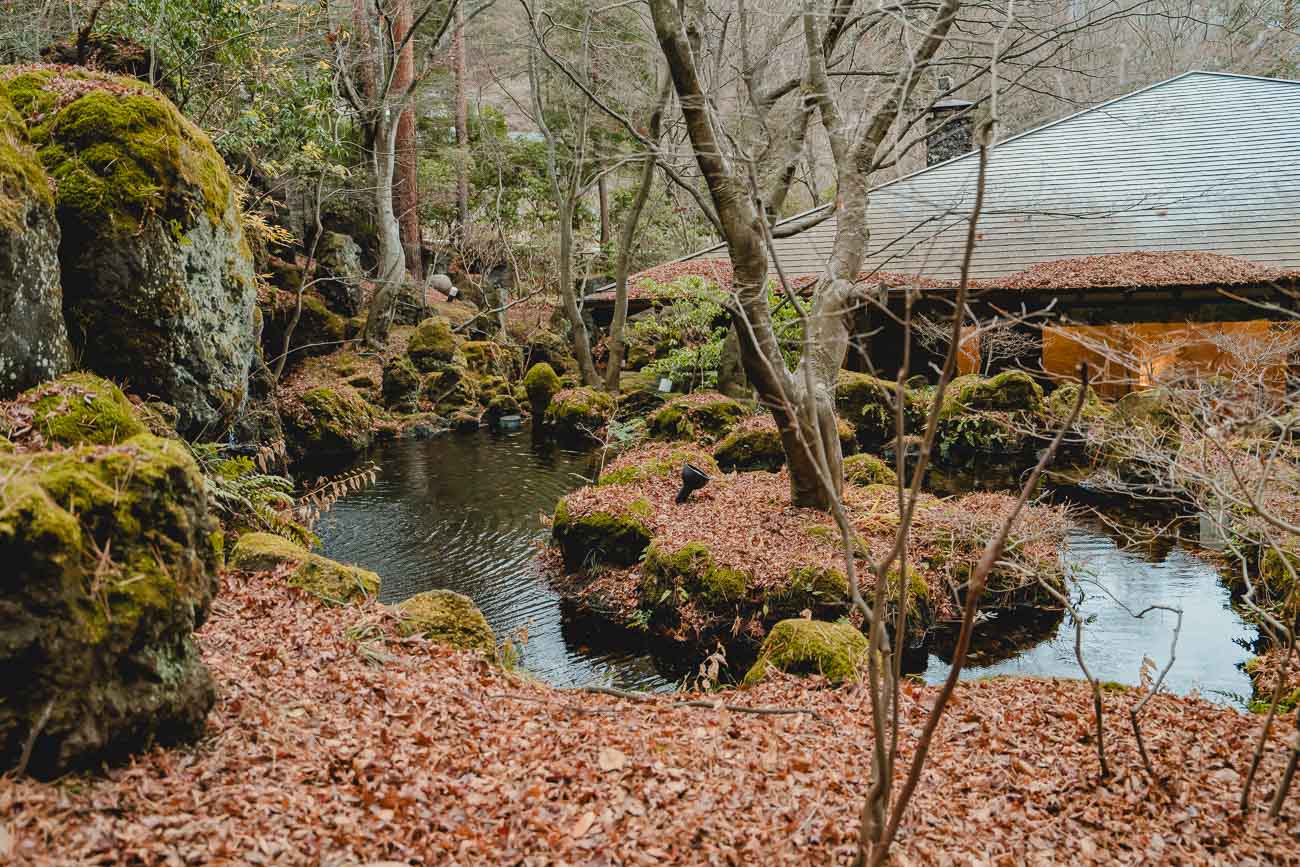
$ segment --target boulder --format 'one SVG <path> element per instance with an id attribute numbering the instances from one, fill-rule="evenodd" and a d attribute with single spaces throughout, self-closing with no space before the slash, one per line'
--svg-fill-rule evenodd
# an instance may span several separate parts
<path id="1" fill-rule="evenodd" d="M 835 393 L 839 416 L 855 428 L 859 444 L 864 448 L 876 448 L 894 439 L 897 428 L 895 409 L 897 384 L 865 374 L 841 370 L 838 375 Z M 904 407 L 904 434 L 917 433 L 924 425 L 926 403 L 916 391 L 905 388 L 903 393 Z"/>
<path id="2" fill-rule="evenodd" d="M 729 433 L 714 449 L 714 455 L 720 467 L 726 471 L 753 471 L 764 470 L 774 473 L 786 464 L 787 458 L 782 440 L 774 419 L 765 414 L 744 420 Z M 842 454 L 851 455 L 857 448 L 855 428 L 837 418 L 837 432 Z"/>
<path id="3" fill-rule="evenodd" d="M 552 535 L 559 547 L 567 570 L 573 573 L 597 565 L 632 566 L 638 563 L 651 541 L 651 533 L 646 524 L 651 508 L 649 502 L 643 499 L 634 500 L 624 506 L 571 515 L 566 498 L 557 503 L 552 522 Z"/>
<path id="4" fill-rule="evenodd" d="M 27 141 L 26 129 L 0 86 L 0 398 L 10 397 L 26 388 L 56 376 L 68 369 L 71 355 L 64 319 L 58 255 L 60 232 L 55 215 L 54 200 L 43 169 Z"/>
<path id="5" fill-rule="evenodd" d="M 484 419 L 490 424 L 495 424 L 501 417 L 512 415 L 520 415 L 522 411 L 518 403 L 512 395 L 502 393 L 491 398 L 484 414 Z"/>
<path id="6" fill-rule="evenodd" d="M 320 238 L 316 252 L 318 279 L 315 288 L 326 301 L 330 309 L 346 318 L 360 313 L 364 302 L 362 283 L 364 272 L 361 262 L 361 249 L 351 236 L 339 232 L 327 231 Z"/>
<path id="7" fill-rule="evenodd" d="M 287 570 L 287 583 L 291 586 L 301 588 L 324 602 L 336 605 L 360 601 L 377 596 L 380 588 L 380 578 L 376 573 L 354 566 L 339 563 L 309 551 L 287 539 L 270 533 L 254 532 L 241 535 L 227 559 L 228 568 L 244 571 L 270 571 L 284 566 Z"/>
<path id="8" fill-rule="evenodd" d="M 757 660 L 745 676 L 744 683 L 750 685 L 760 682 L 772 668 L 792 674 L 821 675 L 833 684 L 858 679 L 865 670 L 869 646 L 866 636 L 852 624 L 800 619 L 786 619 L 775 624 L 764 640 Z"/>
<path id="9" fill-rule="evenodd" d="M 403 356 L 391 360 L 384 366 L 382 376 L 382 393 L 385 406 L 392 407 L 414 407 L 418 399 L 421 383 L 421 376 L 409 358 Z"/>
<path id="10" fill-rule="evenodd" d="M 33 430 L 48 443 L 66 446 L 82 444 L 114 445 L 146 432 L 146 426 L 124 394 L 114 384 L 92 374 L 77 371 L 29 390 L 18 397 L 17 404 L 31 408 Z"/>
<path id="11" fill-rule="evenodd" d="M 347 336 L 346 319 L 329 309 L 322 297 L 314 292 L 308 291 L 302 294 L 300 312 L 297 293 L 277 292 L 263 311 L 262 347 L 269 364 L 274 365 L 284 349 L 284 337 L 297 311 L 298 321 L 294 326 L 289 348 L 288 367 L 292 368 L 307 357 L 324 355 L 337 351 Z"/>
<path id="12" fill-rule="evenodd" d="M 674 399 L 651 415 L 647 421 L 647 430 L 658 439 L 679 440 L 717 439 L 726 435 L 745 416 L 745 409 L 736 400 L 714 392 L 702 392 Z"/>
<path id="13" fill-rule="evenodd" d="M 455 335 L 448 320 L 441 316 L 435 316 L 422 321 L 417 327 L 408 344 L 407 353 L 416 368 L 422 372 L 431 372 L 438 369 L 439 365 L 452 362 L 457 348 Z"/>
<path id="14" fill-rule="evenodd" d="M 368 448 L 372 443 L 374 414 L 369 404 L 349 386 L 328 387 L 322 386 L 310 390 L 285 404 L 283 416 L 290 449 L 297 459 L 313 456 L 335 454 L 357 454 Z"/>
<path id="15" fill-rule="evenodd" d="M 192 633 L 204 621 L 217 588 L 217 525 L 210 515 L 203 478 L 184 444 L 143 434 L 113 446 L 78 446 L 62 451 L 0 457 L 0 633 L 0 768 L 13 767 L 32 733 L 37 731 L 27 769 L 42 778 L 101 764 L 160 743 L 167 744 L 198 737 L 215 696 L 212 680 L 193 642 Z"/>
<path id="16" fill-rule="evenodd" d="M 0 69 L 0 88 L 20 115 L 45 170 L 54 183 L 56 212 L 62 236 L 60 248 L 64 314 L 71 343 L 83 366 L 108 377 L 129 380 L 140 394 L 158 397 L 177 407 L 181 432 L 212 437 L 229 428 L 245 398 L 247 378 L 256 352 L 254 318 L 256 290 L 251 251 L 245 240 L 230 174 L 208 137 L 159 92 L 135 80 L 77 68 L 24 66 Z"/>
<path id="17" fill-rule="evenodd" d="M 860 486 L 881 485 L 895 486 L 898 480 L 894 469 L 882 459 L 874 455 L 863 453 L 846 457 L 843 462 L 844 481 Z"/>
<path id="18" fill-rule="evenodd" d="M 558 439 L 573 442 L 596 439 L 614 414 L 615 402 L 608 393 L 588 387 L 578 387 L 562 390 L 554 395 L 545 412 L 545 423 Z"/>
<path id="19" fill-rule="evenodd" d="M 543 419 L 552 399 L 561 389 L 561 380 L 549 363 L 542 362 L 533 365 L 524 377 L 523 383 L 534 419 L 539 421 Z"/>
<path id="20" fill-rule="evenodd" d="M 464 650 L 476 651 L 488 656 L 494 656 L 496 649 L 495 636 L 480 609 L 467 596 L 447 590 L 434 590 L 416 594 L 395 606 L 399 617 L 399 631 L 403 636 L 420 635 L 432 641 Z"/>

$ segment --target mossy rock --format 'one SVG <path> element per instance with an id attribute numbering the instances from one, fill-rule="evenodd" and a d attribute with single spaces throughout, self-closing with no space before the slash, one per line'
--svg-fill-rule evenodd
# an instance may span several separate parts
<path id="1" fill-rule="evenodd" d="M 894 439 L 897 427 L 894 404 L 897 392 L 896 384 L 867 374 L 841 370 L 838 374 L 835 393 L 837 410 L 841 418 L 854 427 L 859 445 L 868 449 L 876 448 Z M 926 409 L 924 400 L 916 390 L 904 387 L 904 434 L 914 434 L 923 427 Z"/>
<path id="2" fill-rule="evenodd" d="M 786 456 L 779 432 L 774 424 L 761 426 L 743 426 L 727 435 L 715 448 L 713 454 L 720 468 L 727 472 L 764 470 L 775 472 L 786 464 Z"/>
<path id="3" fill-rule="evenodd" d="M 18 403 L 31 405 L 33 412 L 32 426 L 49 442 L 68 446 L 82 444 L 109 445 L 119 443 L 146 432 L 147 428 L 137 415 L 131 403 L 117 386 L 107 380 L 89 373 L 74 372 L 30 390 L 18 398 Z"/>
<path id="4" fill-rule="evenodd" d="M 407 356 L 400 356 L 389 361 L 383 366 L 382 393 L 385 406 L 394 407 L 413 407 L 419 396 L 421 384 L 421 374 Z"/>
<path id="5" fill-rule="evenodd" d="M 1010 370 L 986 379 L 975 375 L 968 375 L 954 379 L 946 390 L 942 412 L 945 416 L 966 411 L 993 411 L 1041 414 L 1043 410 L 1043 389 L 1026 371 Z"/>
<path id="6" fill-rule="evenodd" d="M 496 643 L 495 636 L 481 611 L 469 597 L 447 590 L 434 590 L 416 594 L 395 606 L 399 616 L 399 631 L 403 636 L 419 635 L 432 641 L 464 650 L 479 652 L 490 657 L 495 657 Z"/>
<path id="7" fill-rule="evenodd" d="M 560 378 L 549 363 L 534 364 L 527 372 L 522 382 L 535 419 L 543 419 L 552 399 L 562 388 Z"/>
<path id="8" fill-rule="evenodd" d="M 680 474 L 684 465 L 689 463 L 711 476 L 717 476 L 721 471 L 718 464 L 710 454 L 694 446 L 684 445 L 662 454 L 658 454 L 638 461 L 636 452 L 618 459 L 615 465 L 600 476 L 598 482 L 600 486 L 635 484 L 651 478 L 659 478 Z"/>
<path id="9" fill-rule="evenodd" d="M 1178 420 L 1172 409 L 1172 402 L 1169 396 L 1159 389 L 1148 389 L 1128 393 L 1117 401 L 1110 416 L 1110 421 L 1119 426 L 1141 426 L 1162 432 L 1173 433 L 1177 431 L 1179 426 Z"/>
<path id="10" fill-rule="evenodd" d="M 787 619 L 776 623 L 763 641 L 757 660 L 744 677 L 744 685 L 753 685 L 763 680 L 773 668 L 794 675 L 820 675 L 834 685 L 859 679 L 865 671 L 869 652 L 869 641 L 863 633 L 851 624 L 799 619 Z"/>
<path id="11" fill-rule="evenodd" d="M 479 378 L 478 389 L 480 398 L 485 404 L 495 397 L 501 394 L 513 394 L 513 388 L 506 379 L 498 375 L 490 374 Z"/>
<path id="12" fill-rule="evenodd" d="M 572 442 L 596 439 L 615 413 L 615 400 L 605 392 L 587 387 L 578 387 L 560 391 L 553 396 L 545 412 L 544 419 L 547 426 L 559 440 Z"/>
<path id="13" fill-rule="evenodd" d="M 448 320 L 440 316 L 433 316 L 419 323 L 408 344 L 407 354 L 417 369 L 426 373 L 436 370 L 439 363 L 451 363 L 457 351 L 456 337 Z"/>
<path id="14" fill-rule="evenodd" d="M 0 67 L 0 88 L 21 118 L 46 174 L 52 179 L 61 238 L 60 259 L 64 314 L 69 338 L 82 366 L 111 378 L 129 380 L 137 392 L 158 396 L 178 408 L 182 432 L 215 436 L 230 428 L 243 404 L 250 369 L 256 354 L 256 285 L 251 252 L 244 237 L 231 177 L 210 139 L 159 92 L 136 80 L 70 67 Z"/>
<path id="15" fill-rule="evenodd" d="M 651 516 L 651 507 L 648 501 L 639 498 L 614 511 L 596 511 L 576 516 L 570 514 L 567 499 L 562 498 L 557 504 L 552 521 L 552 537 L 559 547 L 567 570 L 577 572 L 601 565 L 620 566 L 632 566 L 638 563 L 653 539 L 647 522 Z"/>
<path id="16" fill-rule="evenodd" d="M 735 400 L 720 394 L 697 394 L 671 401 L 647 418 L 647 429 L 653 437 L 668 440 L 685 440 L 716 439 L 725 436 L 745 415 L 745 408 Z"/>
<path id="17" fill-rule="evenodd" d="M 201 733 L 216 691 L 191 636 L 203 622 L 218 586 L 217 524 L 209 512 L 204 481 L 190 452 L 183 443 L 142 434 L 114 446 L 80 446 L 56 452 L 0 456 L 0 634 L 0 768 L 12 768 L 32 732 L 38 731 L 27 770 L 41 778 L 95 766 L 153 746 L 192 739 Z"/>
<path id="18" fill-rule="evenodd" d="M 1080 386 L 1076 383 L 1066 383 L 1053 390 L 1047 399 L 1047 414 L 1053 420 L 1062 422 L 1068 418 L 1079 396 Z M 1109 413 L 1109 408 L 1089 385 L 1077 423 L 1082 424 L 1105 419 Z"/>
<path id="19" fill-rule="evenodd" d="M 573 373 L 577 371 L 577 364 L 572 345 L 562 336 L 552 331 L 538 331 L 529 335 L 524 339 L 522 348 L 524 356 L 531 366 L 545 364 L 555 370 Z"/>
<path id="20" fill-rule="evenodd" d="M 849 595 L 848 579 L 839 569 L 810 566 L 802 566 L 794 568 L 781 584 L 768 592 L 766 603 L 769 612 L 776 616 L 795 616 L 806 610 L 817 612 L 839 609 L 848 603 Z"/>
<path id="21" fill-rule="evenodd" d="M 503 417 L 511 415 L 520 415 L 522 411 L 518 403 L 511 394 L 498 394 L 491 398 L 485 411 L 484 418 L 491 424 L 495 424 Z"/>
<path id="22" fill-rule="evenodd" d="M 166 402 L 154 400 L 144 402 L 134 407 L 135 414 L 146 427 L 148 431 L 156 436 L 167 438 L 177 438 L 176 426 L 179 420 L 179 415 L 176 409 Z"/>
<path id="23" fill-rule="evenodd" d="M 882 459 L 874 455 L 863 453 L 845 457 L 843 464 L 844 481 L 860 486 L 883 485 L 895 486 L 898 480 L 895 471 Z"/>
<path id="24" fill-rule="evenodd" d="M 466 341 L 460 348 L 470 369 L 483 376 L 498 376 L 505 378 L 518 375 L 517 370 L 521 363 L 520 359 L 515 357 L 519 351 L 495 342 L 486 340 L 482 341 Z"/>
<path id="25" fill-rule="evenodd" d="M 262 348 L 269 365 L 273 365 L 285 350 L 284 339 L 296 311 L 299 315 L 290 340 L 287 367 L 292 368 L 307 357 L 327 355 L 336 351 L 347 339 L 345 318 L 329 310 L 323 297 L 313 291 L 303 292 L 301 311 L 298 313 L 298 300 L 296 294 L 285 292 L 276 293 L 268 308 L 263 309 Z"/>
<path id="26" fill-rule="evenodd" d="M 285 415 L 286 431 L 290 438 L 291 451 L 299 458 L 315 455 L 336 454 L 357 454 L 369 447 L 373 440 L 374 412 L 370 405 L 354 390 L 347 386 L 331 387 L 321 386 L 303 393 Z"/>
<path id="27" fill-rule="evenodd" d="M 376 573 L 354 566 L 339 563 L 312 552 L 280 536 L 263 532 L 254 532 L 241 535 L 226 560 L 230 569 L 245 571 L 270 571 L 287 564 L 290 570 L 286 579 L 290 586 L 301 588 L 324 602 L 337 605 L 360 601 L 377 596 L 380 588 L 380 578 Z"/>
<path id="28" fill-rule="evenodd" d="M 664 540 L 655 540 L 646 551 L 643 559 L 640 592 L 645 607 L 674 607 L 688 600 L 696 600 L 716 613 L 717 609 L 741 602 L 747 594 L 748 578 L 742 570 L 715 562 L 707 545 L 699 542 L 692 542 L 672 551 Z"/>
<path id="29" fill-rule="evenodd" d="M 478 431 L 481 426 L 481 419 L 479 415 L 473 412 L 462 409 L 452 413 L 448 421 L 453 430 L 459 433 L 473 433 Z"/>
<path id="30" fill-rule="evenodd" d="M 440 372 L 430 374 L 426 379 L 422 390 L 424 398 L 441 414 L 448 415 L 464 410 L 472 410 L 478 406 L 479 394 L 477 382 L 466 369 L 449 366 Z"/>

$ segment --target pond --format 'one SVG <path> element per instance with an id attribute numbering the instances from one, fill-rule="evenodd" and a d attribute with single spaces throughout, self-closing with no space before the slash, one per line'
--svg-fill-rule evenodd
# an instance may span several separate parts
<path id="1" fill-rule="evenodd" d="M 668 672 L 643 648 L 631 647 L 605 630 L 572 617 L 537 562 L 538 547 L 548 534 L 541 523 L 561 495 L 585 483 L 594 469 L 592 455 L 535 445 L 526 429 L 510 434 L 447 435 L 428 441 L 405 440 L 384 444 L 369 456 L 381 469 L 376 485 L 343 498 L 323 517 L 318 528 L 326 556 L 364 566 L 383 575 L 383 602 L 394 602 L 425 589 L 444 588 L 467 594 L 479 605 L 498 637 L 523 637 L 521 666 L 538 677 L 561 687 L 600 684 L 643 690 L 672 689 L 681 673 Z M 1071 532 L 1062 555 L 1069 570 L 1079 579 L 1080 611 L 1085 620 L 1083 656 L 1097 678 L 1136 685 L 1144 657 L 1164 665 L 1175 616 L 1158 610 L 1137 619 L 1130 614 L 1155 603 L 1183 607 L 1184 621 L 1168 688 L 1182 695 L 1194 690 L 1211 700 L 1240 705 L 1251 686 L 1241 667 L 1258 633 L 1238 616 L 1214 568 L 1177 543 L 1146 554 L 1120 548 L 1099 526 L 1078 526 Z M 1079 677 L 1071 620 L 1043 624 L 999 624 L 997 631 L 1015 639 L 981 642 L 962 676 L 977 677 L 1004 674 Z M 939 641 L 921 675 L 930 682 L 942 681 L 949 670 Z"/>

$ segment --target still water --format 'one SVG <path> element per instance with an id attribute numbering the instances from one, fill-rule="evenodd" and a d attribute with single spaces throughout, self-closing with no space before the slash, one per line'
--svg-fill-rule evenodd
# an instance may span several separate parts
<path id="1" fill-rule="evenodd" d="M 319 524 L 326 556 L 370 568 L 383 576 L 383 602 L 394 602 L 425 589 L 444 588 L 467 594 L 479 605 L 498 637 L 524 635 L 521 665 L 539 678 L 560 686 L 606 684 L 635 689 L 671 689 L 675 677 L 663 674 L 648 653 L 602 638 L 601 630 L 570 620 L 535 557 L 546 534 L 540 516 L 550 514 L 558 497 L 586 482 L 593 470 L 591 455 L 535 446 L 526 430 L 517 433 L 444 436 L 433 440 L 386 443 L 369 456 L 381 469 L 376 485 L 341 499 Z M 1062 555 L 1075 577 L 1085 629 L 1082 653 L 1092 672 L 1101 679 L 1136 684 L 1144 657 L 1162 666 L 1168 656 L 1175 615 L 1155 610 L 1138 619 L 1129 614 L 1156 603 L 1184 608 L 1184 619 L 1175 664 L 1166 681 L 1169 690 L 1183 694 L 1195 690 L 1212 700 L 1236 704 L 1251 691 L 1242 667 L 1257 633 L 1236 614 L 1214 568 L 1177 546 L 1152 554 L 1123 550 L 1098 528 L 1078 527 L 1071 533 Z M 1072 623 L 1068 619 L 1032 628 L 1017 627 L 1014 646 L 982 646 L 963 674 L 974 677 L 1003 674 L 1079 677 Z M 941 681 L 949 669 L 941 651 L 931 653 L 923 677 Z"/>

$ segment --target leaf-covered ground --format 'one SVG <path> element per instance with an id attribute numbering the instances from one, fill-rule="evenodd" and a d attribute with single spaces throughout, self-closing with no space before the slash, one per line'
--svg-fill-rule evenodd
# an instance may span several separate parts
<path id="1" fill-rule="evenodd" d="M 423 864 L 843 864 L 851 858 L 859 804 L 867 783 L 867 695 L 854 687 L 832 692 L 789 680 L 724 695 L 731 704 L 807 707 L 814 716 L 762 716 L 680 706 L 677 695 L 641 703 L 551 688 L 500 672 L 481 660 L 413 640 L 355 642 L 345 634 L 361 620 L 377 622 L 380 611 L 322 607 L 263 576 L 231 576 L 199 640 L 222 693 L 205 738 L 196 748 L 153 752 L 100 778 L 71 778 L 55 783 L 0 780 L 0 861 L 19 864 L 232 863 L 343 865 L 385 860 Z M 1278 825 L 1254 811 L 1243 818 L 1234 807 L 1260 719 L 1196 699 L 1158 698 L 1150 704 L 1144 726 L 1161 781 L 1143 773 L 1123 717 L 1133 693 L 1106 693 L 1108 747 L 1117 775 L 1100 783 L 1089 728 L 1089 693 L 1077 682 L 1000 679 L 960 687 L 901 835 L 897 863 L 1294 863 L 1299 809 L 1293 799 Z M 1265 762 L 1255 801 L 1269 797 L 1285 756 L 1279 735 Z M 909 684 L 902 701 L 914 732 L 933 690 Z"/>

